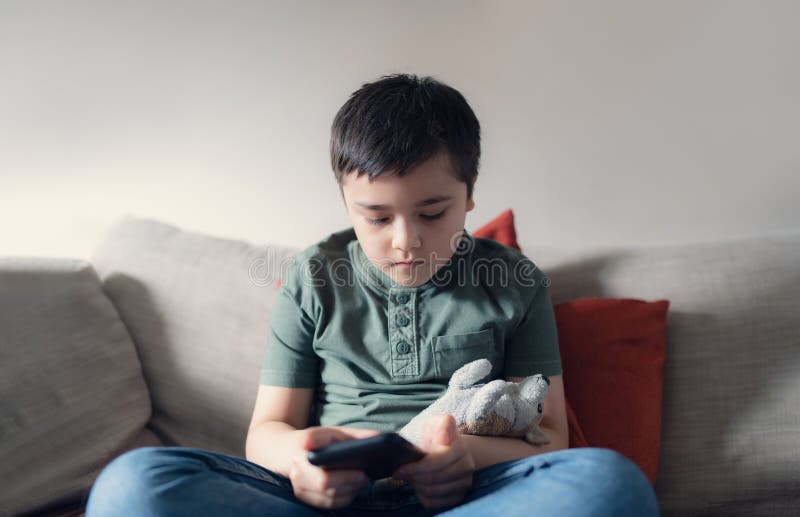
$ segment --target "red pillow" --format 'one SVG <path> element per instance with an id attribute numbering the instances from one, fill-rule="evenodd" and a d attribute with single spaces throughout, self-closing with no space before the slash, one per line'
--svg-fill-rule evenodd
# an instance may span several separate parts
<path id="1" fill-rule="evenodd" d="M 506 209 L 493 220 L 471 233 L 475 237 L 491 239 L 517 250 L 521 252 L 521 247 L 517 244 L 513 213 L 511 209 Z M 569 432 L 569 447 L 587 447 L 588 443 L 585 437 L 576 415 L 567 399 L 565 403 L 567 415 Z"/>
<path id="2" fill-rule="evenodd" d="M 554 305 L 562 364 L 570 448 L 592 446 L 609 448 L 621 453 L 636 463 L 646 474 L 654 486 L 660 451 L 664 345 L 668 300 L 651 302 L 629 299 L 584 298 Z M 510 208 L 471 234 L 476 237 L 489 238 L 519 250 L 512 212 Z"/>
<path id="3" fill-rule="evenodd" d="M 470 234 L 476 237 L 485 238 L 493 240 L 512 248 L 521 251 L 516 239 L 516 233 L 513 213 L 511 209 L 506 209 L 491 221 L 482 226 Z"/>
<path id="4" fill-rule="evenodd" d="M 633 299 L 583 298 L 554 305 L 562 362 L 565 396 L 570 402 L 589 446 L 610 448 L 622 454 L 637 464 L 655 486 L 661 444 L 663 375 L 666 321 L 669 300 L 646 301 Z"/>

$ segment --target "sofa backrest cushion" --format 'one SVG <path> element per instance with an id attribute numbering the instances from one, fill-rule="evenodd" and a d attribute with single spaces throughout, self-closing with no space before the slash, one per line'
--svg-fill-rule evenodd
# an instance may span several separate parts
<path id="1" fill-rule="evenodd" d="M 279 246 L 259 246 L 184 230 L 162 222 L 127 215 L 116 223 L 93 253 L 92 262 L 103 280 L 107 293 L 117 307 L 137 346 L 153 402 L 153 415 L 149 425 L 165 444 L 200 448 L 243 457 L 247 431 L 259 384 L 259 374 L 269 330 L 270 311 L 278 292 L 274 284 L 298 250 Z"/>
<path id="2" fill-rule="evenodd" d="M 13 515 L 86 499 L 89 489 L 102 468 L 116 456 L 131 448 L 161 443 L 144 427 L 150 416 L 150 400 L 135 348 L 113 305 L 103 292 L 99 278 L 89 262 L 69 259 L 10 257 L 0 259 L 0 402 L 0 515 Z"/>
<path id="3" fill-rule="evenodd" d="M 698 511 L 723 515 L 788 515 L 797 513 L 800 488 L 800 387 L 798 374 L 800 361 L 800 231 L 785 231 L 757 237 L 678 245 L 559 250 L 522 243 L 523 250 L 552 280 L 550 292 L 554 304 L 585 297 L 666 299 L 670 301 L 665 350 L 661 455 L 656 488 L 664 515 L 684 515 Z"/>

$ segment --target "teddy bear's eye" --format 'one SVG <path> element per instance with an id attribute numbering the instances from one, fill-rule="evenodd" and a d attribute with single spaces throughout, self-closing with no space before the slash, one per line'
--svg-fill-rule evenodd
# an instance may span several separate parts
<path id="1" fill-rule="evenodd" d="M 543 376 L 544 381 L 546 382 L 548 386 L 550 385 L 550 381 L 549 377 L 545 376 Z"/>
<path id="2" fill-rule="evenodd" d="M 538 412 L 541 413 L 543 412 L 542 405 L 540 402 L 537 407 Z"/>

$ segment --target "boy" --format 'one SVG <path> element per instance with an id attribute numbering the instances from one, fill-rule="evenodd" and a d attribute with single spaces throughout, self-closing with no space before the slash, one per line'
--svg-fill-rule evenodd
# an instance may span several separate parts
<path id="1" fill-rule="evenodd" d="M 305 461 L 304 451 L 344 439 L 368 436 L 371 430 L 395 431 L 442 394 L 453 371 L 470 361 L 485 356 L 494 364 L 493 374 L 513 378 L 541 372 L 552 379 L 541 426 L 552 439 L 547 446 L 534 447 L 519 439 L 463 436 L 455 432 L 453 418 L 437 418 L 429 424 L 430 454 L 418 464 L 398 472 L 395 477 L 407 476 L 423 507 L 438 508 L 459 504 L 470 487 L 472 471 L 492 464 L 567 447 L 567 429 L 560 361 L 552 308 L 539 270 L 522 287 L 514 276 L 523 255 L 493 242 L 472 238 L 464 230 L 466 213 L 474 208 L 472 196 L 480 152 L 478 120 L 459 92 L 429 80 L 391 75 L 356 92 L 337 114 L 332 128 L 331 159 L 352 228 L 335 234 L 298 255 L 289 271 L 271 319 L 271 335 L 261 375 L 261 384 L 247 442 L 247 458 L 290 478 L 297 498 L 316 507 L 335 508 L 348 505 L 367 480 L 359 471 L 324 472 Z M 305 428 L 313 400 L 322 427 Z M 460 242 L 469 253 L 463 253 L 458 268 L 452 259 Z"/>
<path id="2" fill-rule="evenodd" d="M 474 208 L 473 193 L 480 154 L 480 126 L 461 93 L 429 77 L 394 75 L 364 85 L 339 109 L 332 126 L 331 161 L 352 227 L 333 234 L 298 254 L 287 270 L 270 321 L 270 334 L 260 376 L 260 386 L 246 441 L 246 460 L 192 448 L 145 448 L 127 453 L 108 466 L 94 487 L 87 516 L 122 508 L 137 514 L 284 515 L 426 515 L 448 508 L 466 515 L 529 515 L 533 504 L 540 515 L 653 515 L 659 511 L 648 480 L 636 465 L 608 449 L 569 449 L 561 367 L 553 310 L 543 274 L 520 253 L 490 240 L 473 238 L 464 228 L 466 213 Z M 360 470 L 326 471 L 307 463 L 307 450 L 400 428 L 442 394 L 452 373 L 465 363 L 484 357 L 494 364 L 490 377 L 517 380 L 538 372 L 551 378 L 540 427 L 552 440 L 547 445 L 533 446 L 518 438 L 460 435 L 450 415 L 435 415 L 428 420 L 423 439 L 424 459 L 400 467 L 389 480 L 371 483 Z M 120 494 L 127 478 L 139 487 Z M 160 495 L 137 499 L 147 489 Z"/>

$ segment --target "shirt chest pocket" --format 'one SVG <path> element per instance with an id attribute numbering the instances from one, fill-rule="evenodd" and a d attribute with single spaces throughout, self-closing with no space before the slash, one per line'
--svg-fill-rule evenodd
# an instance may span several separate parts
<path id="1" fill-rule="evenodd" d="M 481 358 L 488 359 L 492 364 L 491 379 L 496 378 L 501 368 L 502 355 L 495 342 L 492 329 L 486 329 L 480 331 L 462 334 L 445 335 L 434 338 L 433 343 L 433 354 L 436 377 L 448 381 L 456 370 L 468 363 Z"/>

